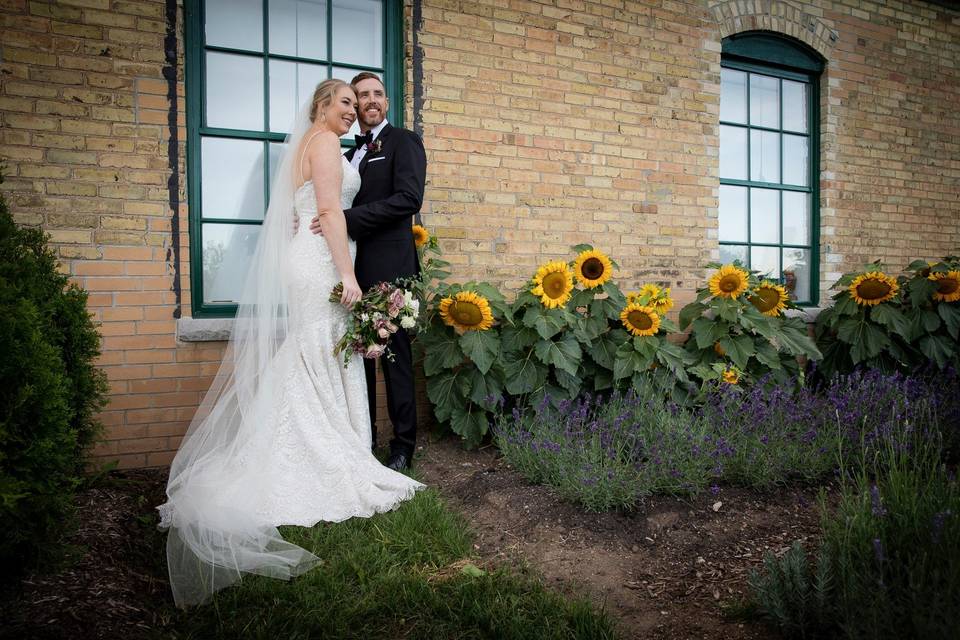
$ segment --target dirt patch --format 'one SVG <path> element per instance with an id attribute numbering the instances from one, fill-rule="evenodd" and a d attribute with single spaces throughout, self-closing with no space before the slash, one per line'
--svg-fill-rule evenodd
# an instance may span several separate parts
<path id="1" fill-rule="evenodd" d="M 522 561 L 535 568 L 553 589 L 570 594 L 587 595 L 617 618 L 625 638 L 672 638 L 749 639 L 777 637 L 763 626 L 725 621 L 720 605 L 738 601 L 745 595 L 748 572 L 759 565 L 765 552 L 784 553 L 794 540 L 810 541 L 819 533 L 816 490 L 789 489 L 768 493 L 723 487 L 716 496 L 709 493 L 691 500 L 653 498 L 631 513 L 586 513 L 547 487 L 529 484 L 502 459 L 492 447 L 469 453 L 451 439 L 441 439 L 420 448 L 417 467 L 427 483 L 438 488 L 464 515 L 478 534 L 477 551 L 487 562 Z"/>
<path id="2" fill-rule="evenodd" d="M 465 452 L 454 438 L 425 442 L 417 453 L 417 474 L 444 494 L 453 508 L 460 510 L 477 534 L 477 551 L 484 563 L 521 562 L 537 571 L 550 587 L 562 593 L 588 596 L 618 620 L 624 638 L 661 638 L 754 639 L 775 637 L 764 626 L 724 621 L 720 604 L 737 600 L 745 593 L 747 572 L 759 564 L 765 551 L 784 552 L 795 539 L 813 541 L 819 529 L 814 490 L 787 489 L 767 494 L 729 488 L 688 501 L 669 498 L 650 499 L 633 513 L 587 513 L 546 487 L 529 484 L 499 457 L 494 447 Z M 158 636 L 170 623 L 174 612 L 162 554 L 163 534 L 157 531 L 154 506 L 163 502 L 166 470 L 114 473 L 107 482 L 84 491 L 78 497 L 80 527 L 68 541 L 76 550 L 74 561 L 59 573 L 28 576 L 15 594 L 0 594 L 0 639 L 121 638 L 128 640 Z"/>

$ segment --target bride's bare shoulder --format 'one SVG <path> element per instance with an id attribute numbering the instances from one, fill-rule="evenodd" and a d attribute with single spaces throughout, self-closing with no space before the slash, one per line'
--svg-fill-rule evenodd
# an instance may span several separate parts
<path id="1" fill-rule="evenodd" d="M 313 155 L 327 155 L 331 151 L 335 151 L 338 155 L 340 152 L 340 139 L 333 131 L 322 131 L 314 136 L 309 145 L 308 154 Z"/>

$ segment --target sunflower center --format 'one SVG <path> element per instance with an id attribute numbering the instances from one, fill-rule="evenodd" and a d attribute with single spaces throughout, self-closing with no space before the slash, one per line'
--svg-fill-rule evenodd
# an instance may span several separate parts
<path id="1" fill-rule="evenodd" d="M 629 313 L 627 317 L 630 324 L 640 330 L 646 330 L 651 328 L 653 324 L 652 318 L 645 312 L 634 310 Z"/>
<path id="2" fill-rule="evenodd" d="M 466 301 L 456 301 L 451 304 L 449 312 L 450 316 L 456 320 L 460 324 L 466 326 L 475 326 L 480 324 L 483 320 L 483 315 L 480 309 L 476 304 Z"/>
<path id="3" fill-rule="evenodd" d="M 603 274 L 605 269 L 602 261 L 597 258 L 591 257 L 584 261 L 581 268 L 582 274 L 587 278 L 594 280 L 600 278 Z"/>
<path id="4" fill-rule="evenodd" d="M 890 285 L 882 281 L 874 279 L 866 279 L 857 286 L 856 291 L 860 298 L 864 300 L 874 300 L 883 298 L 889 294 L 891 290 Z"/>
<path id="5" fill-rule="evenodd" d="M 960 281 L 954 278 L 942 278 L 938 280 L 938 293 L 940 294 L 947 295 L 952 294 L 960 290 Z"/>
<path id="6" fill-rule="evenodd" d="M 736 274 L 723 276 L 718 285 L 721 291 L 728 293 L 736 291 L 741 285 L 742 279 Z"/>
<path id="7" fill-rule="evenodd" d="M 776 308 L 780 300 L 779 292 L 773 289 L 764 287 L 758 290 L 755 296 L 751 300 L 756 308 L 762 312 L 766 312 Z"/>
<path id="8" fill-rule="evenodd" d="M 544 277 L 542 281 L 542 287 L 547 296 L 553 299 L 557 299 L 562 297 L 566 288 L 567 280 L 563 273 L 553 272 Z"/>

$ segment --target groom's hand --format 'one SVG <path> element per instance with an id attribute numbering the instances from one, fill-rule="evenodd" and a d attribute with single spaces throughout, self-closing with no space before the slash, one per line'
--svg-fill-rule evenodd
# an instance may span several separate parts
<path id="1" fill-rule="evenodd" d="M 323 235 L 322 232 L 322 228 L 320 222 L 320 215 L 314 217 L 311 221 L 310 225 L 310 229 L 313 234 Z"/>

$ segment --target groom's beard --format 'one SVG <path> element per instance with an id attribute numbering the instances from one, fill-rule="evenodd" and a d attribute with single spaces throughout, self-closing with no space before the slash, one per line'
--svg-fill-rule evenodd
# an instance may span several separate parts
<path id="1" fill-rule="evenodd" d="M 359 121 L 361 131 L 365 132 L 374 128 L 384 121 L 384 115 L 381 109 L 377 108 L 372 113 L 362 112 L 358 111 L 358 123 Z"/>

